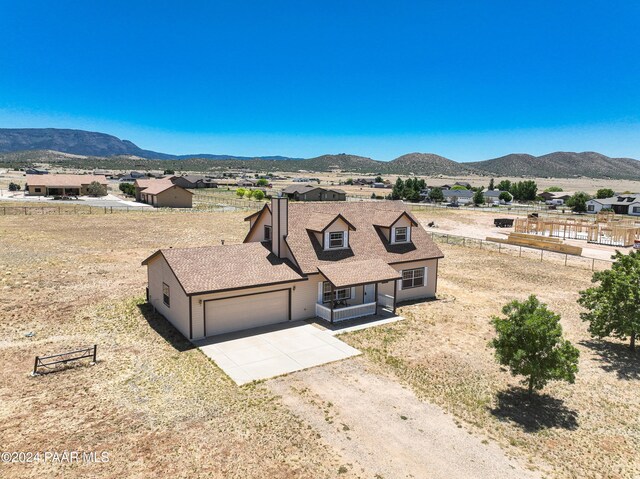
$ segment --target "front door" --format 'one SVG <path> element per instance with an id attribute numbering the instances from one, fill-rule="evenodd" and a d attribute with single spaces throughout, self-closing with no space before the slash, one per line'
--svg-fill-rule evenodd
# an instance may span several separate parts
<path id="1" fill-rule="evenodd" d="M 368 284 L 364 285 L 364 294 L 363 303 L 370 303 L 375 302 L 375 285 L 373 284 Z"/>

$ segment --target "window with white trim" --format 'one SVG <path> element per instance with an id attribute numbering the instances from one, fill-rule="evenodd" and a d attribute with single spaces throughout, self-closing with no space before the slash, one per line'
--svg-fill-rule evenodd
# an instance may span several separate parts
<path id="1" fill-rule="evenodd" d="M 270 241 L 272 238 L 272 234 L 271 236 L 272 231 L 272 227 L 269 225 L 264 225 L 264 237 L 265 241 Z"/>
<path id="2" fill-rule="evenodd" d="M 342 248 L 344 245 L 344 234 L 343 230 L 338 232 L 330 232 L 329 235 L 329 248 Z"/>
<path id="3" fill-rule="evenodd" d="M 351 299 L 351 288 L 342 288 L 334 290 L 334 297 L 335 301 L 346 300 Z M 326 280 L 323 284 L 323 303 L 327 303 L 331 302 L 331 284 Z"/>
<path id="4" fill-rule="evenodd" d="M 395 230 L 395 242 L 406 242 L 408 239 L 408 228 L 406 227 L 396 227 Z"/>
<path id="5" fill-rule="evenodd" d="M 594 211 L 595 208 L 594 205 L 588 205 L 587 210 L 590 211 Z"/>
<path id="6" fill-rule="evenodd" d="M 632 211 L 634 214 L 639 213 L 640 213 L 640 207 L 634 207 L 633 206 Z"/>
<path id="7" fill-rule="evenodd" d="M 403 270 L 402 273 L 402 289 L 408 289 L 413 288 L 420 287 L 424 286 L 424 278 L 425 268 L 415 268 L 417 269 Z"/>
<path id="8" fill-rule="evenodd" d="M 165 283 L 163 283 L 163 302 L 166 306 L 170 307 L 170 287 Z"/>

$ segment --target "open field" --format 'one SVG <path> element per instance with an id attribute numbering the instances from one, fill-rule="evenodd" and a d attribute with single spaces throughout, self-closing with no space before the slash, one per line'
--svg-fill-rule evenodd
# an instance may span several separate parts
<path id="1" fill-rule="evenodd" d="M 3 450 L 89 450 L 110 452 L 110 463 L 68 467 L 56 465 L 3 465 L 2 477 L 289 477 L 363 477 L 367 465 L 345 459 L 340 444 L 288 408 L 264 383 L 238 388 L 219 369 L 178 335 L 160 318 L 141 305 L 146 277 L 141 261 L 157 248 L 241 242 L 247 229 L 242 213 L 232 213 L 15 216 L 0 217 L 0 311 L 0 358 L 4 367 L 0 382 L 0 445 Z M 640 397 L 637 393 L 640 376 L 639 361 L 617 342 L 592 342 L 578 316 L 577 291 L 590 285 L 590 272 L 474 249 L 442 245 L 446 258 L 440 265 L 439 300 L 401 307 L 405 321 L 340 337 L 365 353 L 365 368 L 409 387 L 421 397 L 451 413 L 470 432 L 500 446 L 521 462 L 555 477 L 632 477 L 640 472 Z M 551 394 L 530 407 L 518 401 L 516 381 L 498 367 L 486 345 L 492 334 L 488 320 L 508 300 L 525 297 L 534 292 L 562 315 L 566 334 L 581 350 L 580 371 L 575 385 L 553 384 L 544 391 Z M 35 354 L 54 353 L 98 343 L 98 364 L 34 378 L 29 376 Z M 459 212 L 444 212 L 434 221 L 472 221 Z"/>

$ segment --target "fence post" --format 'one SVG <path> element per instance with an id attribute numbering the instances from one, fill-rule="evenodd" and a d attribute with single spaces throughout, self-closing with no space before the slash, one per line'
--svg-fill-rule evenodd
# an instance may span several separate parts
<path id="1" fill-rule="evenodd" d="M 24 214 L 27 215 L 27 207 L 24 207 Z"/>
<path id="2" fill-rule="evenodd" d="M 541 263 L 543 260 L 543 252 L 545 251 L 541 249 Z"/>
<path id="3" fill-rule="evenodd" d="M 97 360 L 97 344 L 94 344 L 93 360 L 92 361 L 93 364 L 96 364 Z"/>
<path id="4" fill-rule="evenodd" d="M 447 238 L 446 243 L 449 244 L 449 236 L 447 233 Z"/>
<path id="5" fill-rule="evenodd" d="M 38 375 L 37 374 L 37 370 L 39 358 L 39 356 L 36 356 L 35 360 L 34 367 L 32 374 L 32 376 Z"/>
<path id="6" fill-rule="evenodd" d="M 568 254 L 565 254 L 565 266 L 567 266 L 567 264 Z"/>
<path id="7" fill-rule="evenodd" d="M 520 246 L 519 249 L 519 257 L 521 257 L 522 250 L 522 246 Z"/>
<path id="8" fill-rule="evenodd" d="M 592 271 L 594 271 L 595 263 L 595 258 L 592 258 Z"/>

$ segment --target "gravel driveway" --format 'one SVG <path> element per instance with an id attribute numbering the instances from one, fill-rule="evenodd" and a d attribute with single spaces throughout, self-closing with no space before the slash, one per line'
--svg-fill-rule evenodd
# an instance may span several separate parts
<path id="1" fill-rule="evenodd" d="M 541 477 L 506 457 L 500 447 L 471 434 L 440 409 L 418 399 L 413 392 L 388 378 L 368 371 L 365 359 L 355 358 L 346 361 L 295 373 L 266 383 L 295 414 L 318 430 L 326 442 L 340 451 L 348 468 L 366 477 L 467 479 L 472 478 L 530 478 Z"/>

